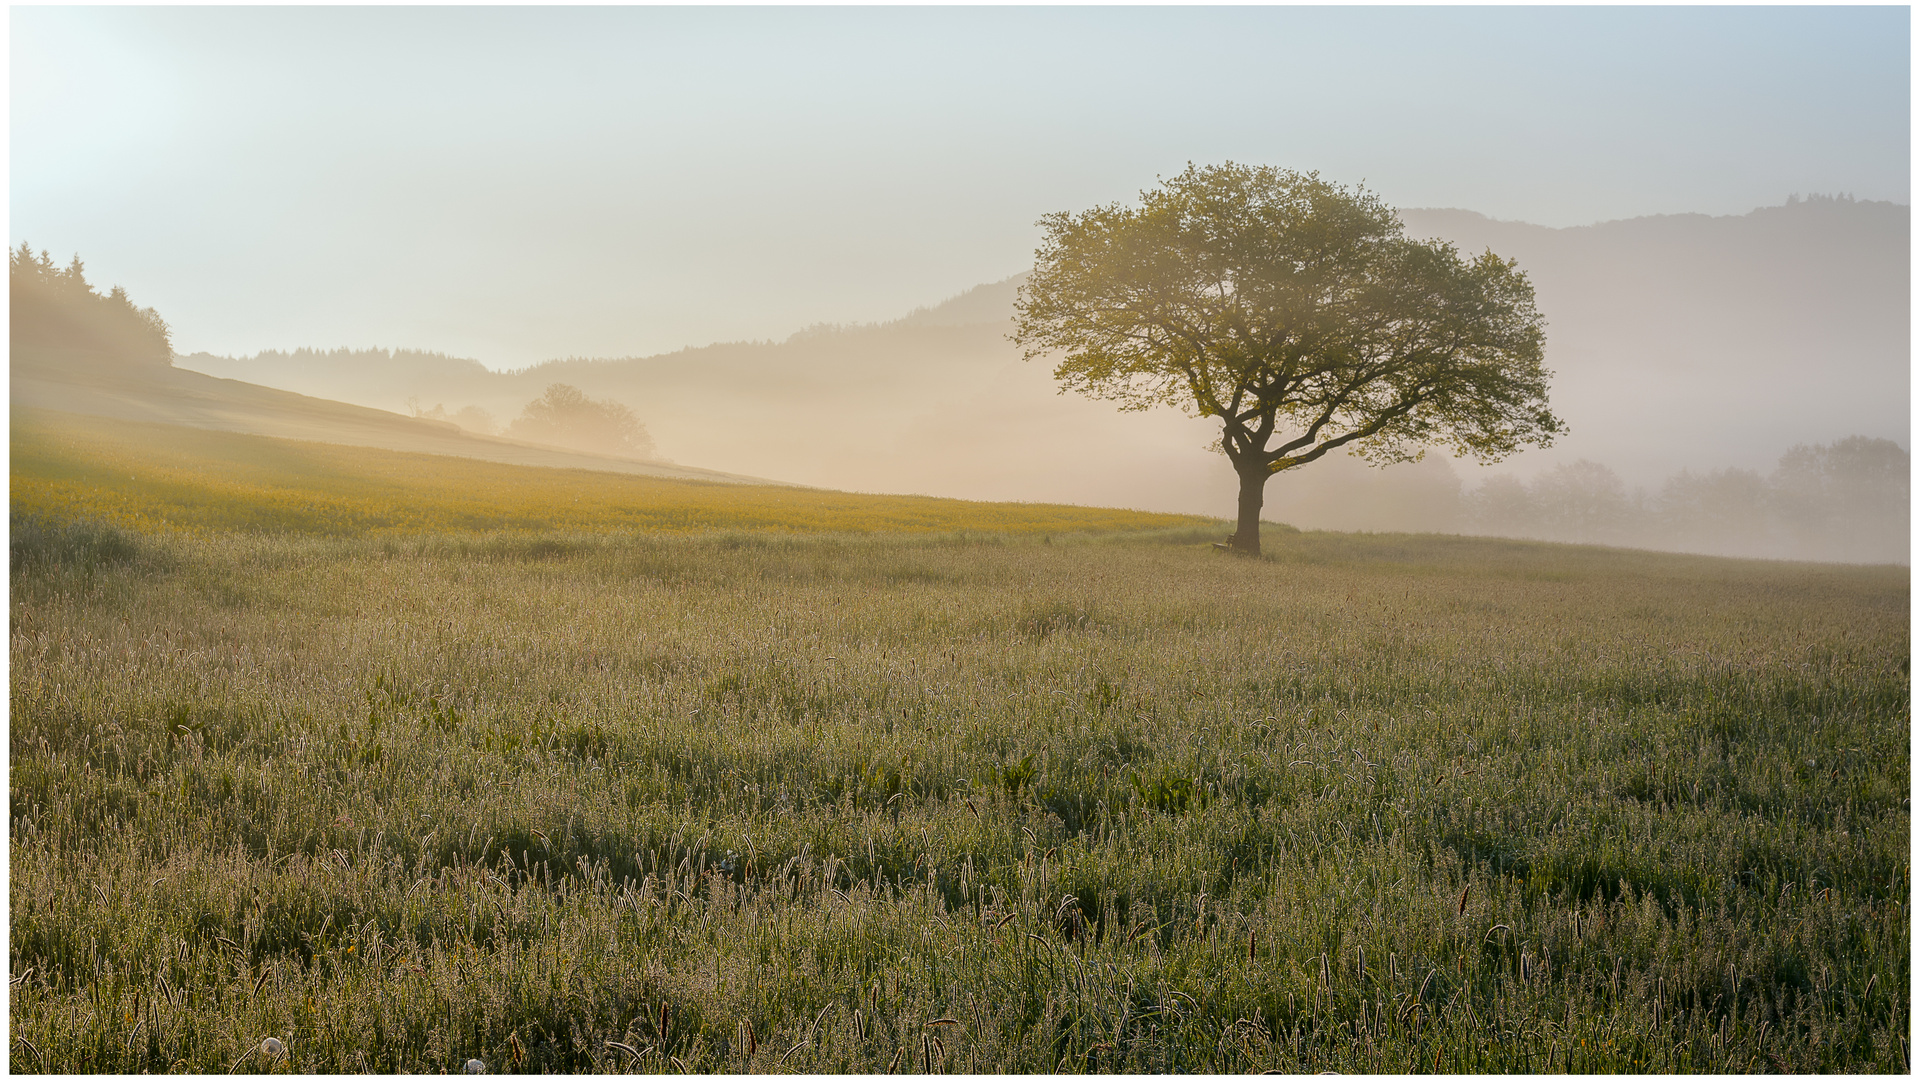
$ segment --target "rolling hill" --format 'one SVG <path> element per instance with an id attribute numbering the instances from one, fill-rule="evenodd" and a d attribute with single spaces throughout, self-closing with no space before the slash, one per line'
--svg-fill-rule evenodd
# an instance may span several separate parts
<path id="1" fill-rule="evenodd" d="M 201 424 L 46 410 L 15 402 L 11 411 L 10 510 L 13 523 L 101 522 L 142 531 L 350 537 L 498 533 L 564 536 L 728 530 L 781 533 L 926 534 L 930 533 L 1057 534 L 1199 529 L 1209 539 L 1225 528 L 1217 521 L 1143 512 L 1036 504 L 983 503 L 918 496 L 863 495 L 767 483 L 695 470 L 639 469 L 632 462 L 544 460 L 513 462 L 455 451 L 428 436 L 414 439 L 422 449 L 396 450 L 378 445 L 407 434 L 404 428 L 323 405 L 295 421 L 310 438 L 283 438 Z M 248 427 L 261 427 L 261 416 L 287 414 L 289 409 L 243 412 Z M 348 445 L 341 436 L 358 432 L 364 441 Z"/>
<path id="2" fill-rule="evenodd" d="M 775 481 L 673 464 L 562 450 L 464 431 L 450 422 L 414 417 L 181 369 L 65 371 L 47 366 L 15 364 L 11 380 L 11 402 L 18 425 L 22 410 L 151 424 L 175 425 L 218 431 L 461 457 L 506 464 L 572 468 L 727 483 L 769 484 Z"/>
<path id="3" fill-rule="evenodd" d="M 1548 328 L 1555 406 L 1574 429 L 1553 450 L 1533 451 L 1488 473 L 1438 459 L 1381 472 L 1332 458 L 1269 488 L 1269 514 L 1309 527 L 1356 529 L 1456 529 L 1462 482 L 1502 472 L 1530 475 L 1584 459 L 1607 464 L 1632 485 L 1655 486 L 1682 468 L 1767 470 L 1792 445 L 1863 435 L 1906 442 L 1908 427 L 1908 206 L 1814 198 L 1728 218 L 1673 214 L 1562 230 L 1496 220 L 1459 210 L 1404 210 L 1409 232 L 1515 257 L 1533 279 Z M 1208 445 L 1212 427 L 1170 411 L 1120 415 L 1103 403 L 1057 394 L 1046 365 L 1023 363 L 1005 337 L 1018 279 L 1010 277 L 882 325 L 812 327 L 781 342 L 727 342 L 650 357 L 556 360 L 518 371 L 495 372 L 472 360 L 386 350 L 274 353 L 240 359 L 194 354 L 178 361 L 197 370 L 388 409 L 479 406 L 504 423 L 552 382 L 564 382 L 632 407 L 668 456 L 716 468 L 844 489 L 1084 503 L 1215 514 L 1232 505 L 1232 476 Z"/>

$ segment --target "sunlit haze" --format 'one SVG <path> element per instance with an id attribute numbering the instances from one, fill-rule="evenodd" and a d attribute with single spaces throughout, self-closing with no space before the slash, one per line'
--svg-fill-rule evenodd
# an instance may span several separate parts
<path id="1" fill-rule="evenodd" d="M 11 240 L 85 257 L 95 283 L 121 285 L 169 319 L 180 353 L 371 345 L 431 349 L 509 369 L 561 356 L 638 356 L 718 341 L 781 339 L 809 324 L 883 321 L 1028 268 L 1041 214 L 1125 199 L 1192 161 L 1236 160 L 1307 169 L 1371 187 L 1396 207 L 1458 207 L 1500 219 L 1563 227 L 1659 213 L 1742 214 L 1804 192 L 1909 201 L 1909 14 L 1906 8 L 1174 8 L 704 9 L 62 8 L 12 8 Z"/>
<path id="2" fill-rule="evenodd" d="M 802 6 L 372 6 L 10 7 L 8 1067 L 46 1075 L 247 1074 L 1895 1074 L 1913 1071 L 1910 7 Z"/>

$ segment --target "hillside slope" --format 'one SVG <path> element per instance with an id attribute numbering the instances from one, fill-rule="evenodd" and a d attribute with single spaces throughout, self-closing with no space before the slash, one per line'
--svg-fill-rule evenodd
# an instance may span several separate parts
<path id="1" fill-rule="evenodd" d="M 1554 406 L 1573 429 L 1554 449 L 1529 452 L 1488 472 L 1438 459 L 1379 472 L 1347 459 L 1327 459 L 1269 486 L 1269 515 L 1312 528 L 1454 530 L 1462 483 L 1502 473 L 1533 475 L 1586 458 L 1612 467 L 1629 485 L 1654 487 L 1683 468 L 1770 470 L 1789 447 L 1865 435 L 1906 443 L 1909 417 L 1907 206 L 1813 199 L 1727 218 L 1674 214 L 1563 230 L 1496 221 L 1461 210 L 1405 210 L 1409 231 L 1516 258 L 1533 280 L 1546 318 Z M 1213 427 L 1169 411 L 1120 415 L 1107 404 L 1058 394 L 1045 363 L 1024 364 L 1006 338 L 1018 278 L 994 283 L 884 325 L 811 328 L 780 342 L 718 344 L 645 358 L 554 361 L 516 372 L 493 372 L 472 361 L 389 352 L 278 354 L 235 360 L 195 354 L 180 363 L 202 370 L 390 409 L 480 406 L 505 423 L 551 382 L 565 382 L 632 407 L 667 455 L 737 472 L 773 472 L 797 482 L 838 488 L 1113 505 L 1220 515 L 1233 505 L 1232 475 L 1208 449 Z"/>
<path id="2" fill-rule="evenodd" d="M 1218 521 L 1124 510 L 857 494 L 781 485 L 713 482 L 713 476 L 637 475 L 599 465 L 534 468 L 442 452 L 400 452 L 375 446 L 268 437 L 194 426 L 48 411 L 15 402 L 11 409 L 10 516 L 17 527 L 103 521 L 142 530 L 360 537 L 478 532 L 558 535 L 664 533 L 732 529 L 781 533 L 935 533 L 1058 534 L 1175 529 L 1218 534 Z"/>
<path id="3" fill-rule="evenodd" d="M 591 469 L 640 475 L 732 483 L 779 483 L 756 478 L 685 466 L 560 450 L 466 432 L 454 425 L 183 370 L 63 372 L 42 367 L 16 366 L 10 382 L 12 408 L 349 445 L 457 456 L 507 464 Z"/>

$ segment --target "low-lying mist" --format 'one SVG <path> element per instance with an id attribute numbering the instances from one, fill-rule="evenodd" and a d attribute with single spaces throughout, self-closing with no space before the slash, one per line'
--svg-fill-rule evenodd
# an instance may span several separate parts
<path id="1" fill-rule="evenodd" d="M 1281 476 L 1270 485 L 1269 516 L 1307 527 L 1354 531 L 1432 531 L 1610 545 L 1739 557 L 1902 564 L 1909 560 L 1909 453 L 1891 440 L 1854 436 L 1830 444 L 1793 446 L 1767 474 L 1734 467 L 1704 473 L 1682 468 L 1656 487 L 1629 487 L 1610 466 L 1589 460 L 1562 463 L 1525 481 L 1504 473 L 1464 482 L 1458 464 L 1441 459 L 1380 471 L 1348 458 L 1314 475 Z"/>
<path id="2" fill-rule="evenodd" d="M 1573 427 L 1557 446 L 1485 468 L 1438 459 L 1380 470 L 1333 456 L 1270 482 L 1265 517 L 1305 528 L 1478 533 L 1756 557 L 1884 562 L 1908 559 L 1907 206 L 1817 198 L 1723 219 L 1688 214 L 1562 230 L 1498 221 L 1459 211 L 1405 211 L 1410 231 L 1517 258 L 1533 279 L 1547 324 L 1554 407 Z M 1019 278 L 981 287 L 888 324 L 812 327 L 781 342 L 720 344 L 647 358 L 557 360 L 509 373 L 441 354 L 380 349 L 278 352 L 238 360 L 196 353 L 177 362 L 201 372 L 445 420 L 518 438 L 508 425 L 558 383 L 632 417 L 660 459 L 844 490 L 1103 505 L 1225 516 L 1234 508 L 1234 478 L 1223 456 L 1209 451 L 1214 426 L 1170 410 L 1120 414 L 1107 403 L 1058 394 L 1046 365 L 1023 363 L 1007 339 Z"/>

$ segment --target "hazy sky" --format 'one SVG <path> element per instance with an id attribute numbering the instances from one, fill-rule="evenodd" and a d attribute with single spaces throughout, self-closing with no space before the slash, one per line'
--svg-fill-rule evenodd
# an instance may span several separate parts
<path id="1" fill-rule="evenodd" d="M 558 356 L 642 355 L 721 340 L 780 338 L 809 323 L 883 320 L 1028 267 L 1040 214 L 1125 199 L 1191 161 L 1276 164 L 1367 184 L 1399 207 L 1449 206 L 1555 226 L 1669 212 L 1741 213 L 1804 192 L 1909 201 L 1909 11 L 1905 8 L 51 8 L 11 7 L 11 240 L 85 257 L 98 287 L 118 283 L 171 320 L 180 352 L 375 345 L 437 349 L 507 368 Z"/>

